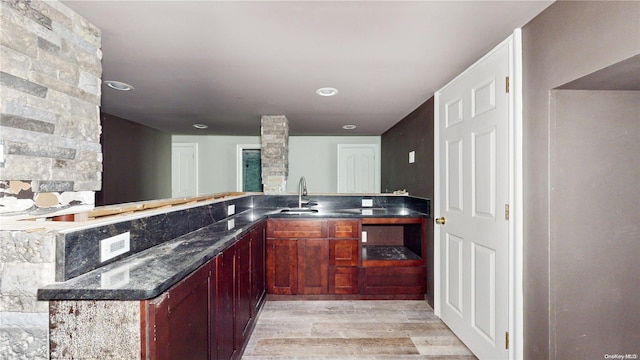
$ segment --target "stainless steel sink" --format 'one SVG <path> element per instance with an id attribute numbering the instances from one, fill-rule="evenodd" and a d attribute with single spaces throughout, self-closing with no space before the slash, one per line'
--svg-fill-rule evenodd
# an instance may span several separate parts
<path id="1" fill-rule="evenodd" d="M 286 209 L 281 209 L 280 213 L 283 214 L 299 215 L 302 214 L 311 214 L 318 213 L 318 209 L 304 208 L 284 208 Z"/>

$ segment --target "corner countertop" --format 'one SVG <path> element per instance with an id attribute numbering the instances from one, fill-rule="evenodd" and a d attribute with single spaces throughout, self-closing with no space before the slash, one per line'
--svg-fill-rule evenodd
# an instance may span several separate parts
<path id="1" fill-rule="evenodd" d="M 156 297 L 235 243 L 255 225 L 268 218 L 354 218 L 377 217 L 427 217 L 427 215 L 410 209 L 399 207 L 395 208 L 331 209 L 318 208 L 318 213 L 292 214 L 283 214 L 280 209 L 251 209 L 184 235 L 118 261 L 63 282 L 55 283 L 38 289 L 38 300 L 144 300 Z"/>

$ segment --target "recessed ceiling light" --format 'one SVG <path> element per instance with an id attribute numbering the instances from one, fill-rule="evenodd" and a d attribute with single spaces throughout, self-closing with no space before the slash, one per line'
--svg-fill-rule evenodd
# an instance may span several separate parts
<path id="1" fill-rule="evenodd" d="M 338 95 L 338 90 L 334 88 L 330 87 L 324 87 L 316 90 L 316 92 L 318 95 L 327 97 L 336 95 L 337 93 Z"/>
<path id="2" fill-rule="evenodd" d="M 108 80 L 104 82 L 107 86 L 113 89 L 121 91 L 130 91 L 134 89 L 135 88 L 131 85 L 127 84 L 123 82 Z"/>
<path id="3" fill-rule="evenodd" d="M 208 128 L 208 126 L 204 124 L 193 124 L 192 126 L 197 129 L 204 129 Z"/>
<path id="4" fill-rule="evenodd" d="M 346 130 L 352 130 L 356 128 L 356 125 L 348 124 L 347 125 L 343 125 L 342 128 Z"/>

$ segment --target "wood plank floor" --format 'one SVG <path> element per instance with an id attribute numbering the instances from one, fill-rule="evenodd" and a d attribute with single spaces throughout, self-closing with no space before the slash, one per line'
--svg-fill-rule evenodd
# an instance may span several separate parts
<path id="1" fill-rule="evenodd" d="M 418 359 L 471 360 L 476 358 L 454 334 L 434 315 L 433 311 L 425 301 L 390 301 L 374 300 L 356 301 L 345 300 L 341 301 L 270 301 L 266 302 L 242 358 L 243 360 L 318 359 Z"/>

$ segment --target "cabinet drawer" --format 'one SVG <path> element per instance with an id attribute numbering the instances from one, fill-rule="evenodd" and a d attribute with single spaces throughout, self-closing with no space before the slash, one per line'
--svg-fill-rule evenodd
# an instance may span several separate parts
<path id="1" fill-rule="evenodd" d="M 329 267 L 329 294 L 358 294 L 358 267 Z"/>
<path id="2" fill-rule="evenodd" d="M 328 220 L 329 236 L 331 238 L 360 238 L 359 222 L 358 220 Z"/>
<path id="3" fill-rule="evenodd" d="M 362 268 L 362 294 L 419 294 L 426 293 L 426 271 L 425 267 L 371 267 L 369 268 Z"/>
<path id="4" fill-rule="evenodd" d="M 328 234 L 327 227 L 327 222 L 324 220 L 309 220 L 305 219 L 295 220 L 291 220 L 269 219 L 267 226 L 267 238 L 326 238 Z"/>
<path id="5" fill-rule="evenodd" d="M 329 266 L 357 266 L 359 256 L 358 245 L 359 239 L 340 240 L 332 239 L 329 242 Z"/>

